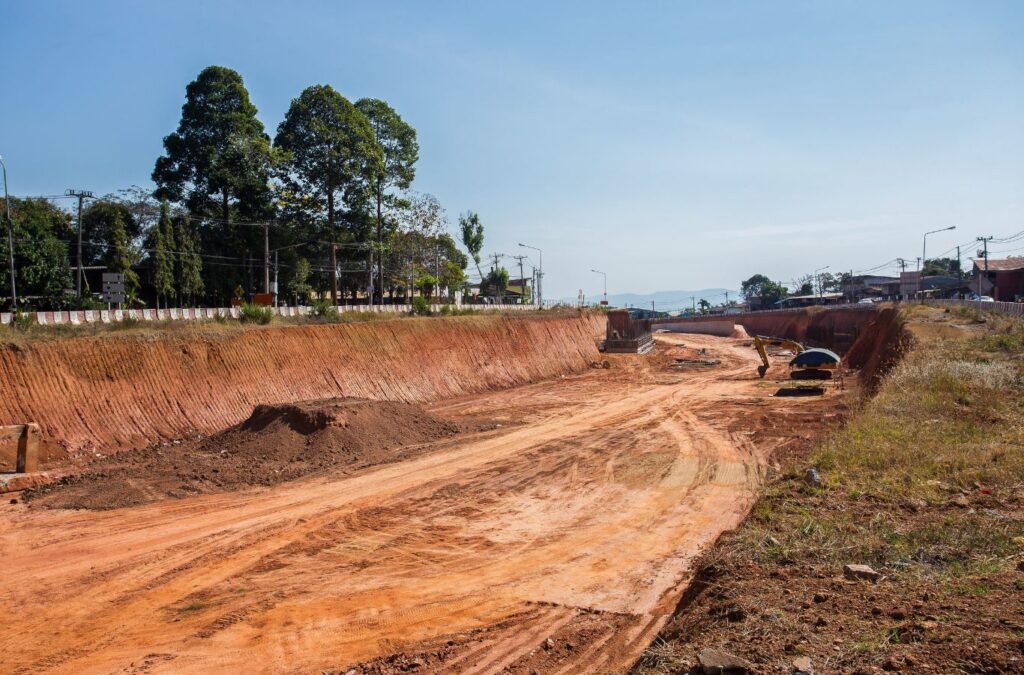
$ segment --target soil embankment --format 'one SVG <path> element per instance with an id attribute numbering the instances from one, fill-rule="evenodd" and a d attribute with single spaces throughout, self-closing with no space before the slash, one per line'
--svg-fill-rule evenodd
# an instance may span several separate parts
<path id="1" fill-rule="evenodd" d="M 167 336 L 138 335 L 56 340 L 0 347 L 0 424 L 39 423 L 44 441 L 43 463 L 59 461 L 66 452 L 144 447 L 156 441 L 219 431 L 245 420 L 258 405 L 347 397 L 412 402 L 440 399 L 524 384 L 583 370 L 598 356 L 594 338 L 605 328 L 602 316 L 520 317 L 479 316 L 400 320 L 362 324 L 273 327 L 232 332 Z"/>
<path id="2" fill-rule="evenodd" d="M 731 336 L 735 326 L 740 326 L 750 335 L 762 335 L 792 339 L 816 347 L 825 347 L 843 352 L 850 348 L 859 337 L 865 326 L 876 318 L 880 310 L 874 307 L 846 308 L 836 310 L 823 310 L 819 309 L 703 318 L 697 321 L 668 319 L 654 321 L 654 327 L 680 332 L 689 332 L 724 336 Z"/>

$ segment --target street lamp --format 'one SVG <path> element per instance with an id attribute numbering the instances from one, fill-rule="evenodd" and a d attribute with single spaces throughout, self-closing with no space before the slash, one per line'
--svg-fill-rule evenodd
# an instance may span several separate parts
<path id="1" fill-rule="evenodd" d="M 920 270 L 922 274 L 921 275 L 923 278 L 923 273 L 926 262 L 926 243 L 928 235 L 940 232 L 952 230 L 956 229 L 956 225 L 927 232 L 924 234 L 923 239 L 921 266 Z"/>
<path id="2" fill-rule="evenodd" d="M 543 257 L 542 250 L 539 248 L 521 243 L 517 244 L 521 247 L 537 251 L 539 255 L 539 263 L 537 296 L 538 302 L 538 308 L 543 309 L 543 278 L 544 274 L 543 269 Z"/>
<path id="3" fill-rule="evenodd" d="M 605 272 L 594 269 L 591 269 L 591 272 L 596 273 L 602 275 L 604 280 L 603 305 L 608 306 L 607 295 L 607 276 Z"/>
<path id="4" fill-rule="evenodd" d="M 812 275 L 815 279 L 817 283 L 818 287 L 818 297 L 821 298 L 822 294 L 822 286 L 820 277 L 818 274 L 819 272 L 830 268 L 830 264 L 815 270 Z"/>
<path id="5" fill-rule="evenodd" d="M 11 306 L 12 312 L 17 312 L 16 299 L 17 301 L 16 290 L 13 237 L 13 225 L 10 214 L 10 205 L 7 184 L 7 179 L 6 166 L 1 155 L 0 155 L 0 167 L 2 167 L 4 184 L 5 200 L 5 214 L 7 227 L 9 256 L 9 268 L 11 300 Z"/>

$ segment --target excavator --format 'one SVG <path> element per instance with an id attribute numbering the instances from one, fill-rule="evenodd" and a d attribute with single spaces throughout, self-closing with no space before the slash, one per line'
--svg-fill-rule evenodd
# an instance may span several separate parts
<path id="1" fill-rule="evenodd" d="M 765 346 L 776 346 L 788 349 L 794 353 L 794 357 L 790 362 L 790 377 L 794 379 L 831 379 L 831 371 L 838 369 L 840 361 L 840 357 L 830 350 L 817 348 L 806 348 L 795 340 L 757 335 L 752 340 L 763 362 L 757 369 L 759 376 L 763 379 L 770 365 Z"/>

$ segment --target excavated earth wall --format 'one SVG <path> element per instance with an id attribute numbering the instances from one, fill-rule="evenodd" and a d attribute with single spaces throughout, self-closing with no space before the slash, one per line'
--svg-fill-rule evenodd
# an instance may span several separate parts
<path id="1" fill-rule="evenodd" d="M 245 420 L 259 403 L 276 404 L 344 396 L 382 400 L 427 401 L 527 383 L 583 370 L 599 356 L 594 339 L 604 332 L 605 318 L 595 315 L 541 317 L 477 316 L 393 320 L 350 324 L 282 326 L 205 333 L 198 330 L 187 335 L 134 335 L 60 339 L 0 347 L 0 424 L 39 423 L 46 453 L 134 448 L 196 432 L 208 434 Z"/>
<path id="2" fill-rule="evenodd" d="M 664 319 L 654 321 L 654 327 L 680 332 L 690 332 L 726 336 L 730 335 L 734 325 L 742 325 L 749 335 L 763 335 L 793 339 L 811 346 L 826 347 L 842 351 L 849 349 L 859 337 L 865 326 L 875 319 L 879 310 L 871 306 L 862 308 L 768 312 L 761 314 L 735 315 L 716 317 L 707 317 L 697 320 Z"/>

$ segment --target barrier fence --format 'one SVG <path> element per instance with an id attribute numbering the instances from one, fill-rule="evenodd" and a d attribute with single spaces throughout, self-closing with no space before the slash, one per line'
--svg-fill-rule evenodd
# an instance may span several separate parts
<path id="1" fill-rule="evenodd" d="M 181 308 L 159 309 L 93 310 L 36 312 L 25 313 L 38 325 L 75 325 L 95 323 L 114 323 L 129 319 L 143 321 L 194 320 L 207 320 L 219 317 L 238 319 L 240 315 L 240 307 L 224 308 Z M 382 305 L 340 305 L 335 308 L 339 313 L 365 312 L 399 314 L 412 312 L 412 304 L 386 304 Z M 453 309 L 481 311 L 526 311 L 539 309 L 536 305 L 530 304 L 463 305 L 447 305 Z M 294 317 L 312 314 L 313 310 L 311 306 L 280 306 L 271 308 L 276 316 Z M 0 313 L 0 324 L 10 324 L 13 319 L 12 312 Z M 435 313 L 440 312 L 443 304 L 430 305 L 430 310 Z"/>

